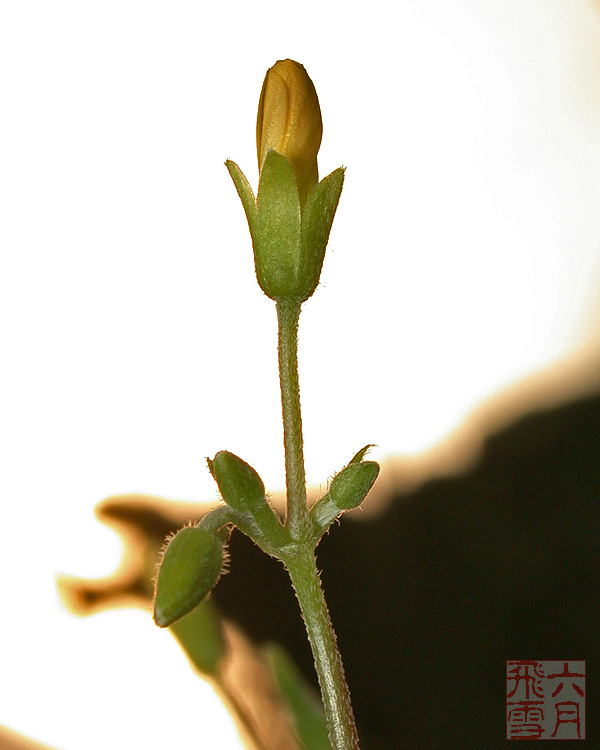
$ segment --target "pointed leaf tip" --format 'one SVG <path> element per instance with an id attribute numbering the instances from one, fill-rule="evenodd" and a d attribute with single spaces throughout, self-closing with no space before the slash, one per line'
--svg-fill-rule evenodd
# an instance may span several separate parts
<path id="1" fill-rule="evenodd" d="M 350 461 L 348 465 L 361 462 L 365 456 L 370 450 L 370 449 L 375 447 L 375 444 L 368 444 L 359 450 L 353 457 Z"/>

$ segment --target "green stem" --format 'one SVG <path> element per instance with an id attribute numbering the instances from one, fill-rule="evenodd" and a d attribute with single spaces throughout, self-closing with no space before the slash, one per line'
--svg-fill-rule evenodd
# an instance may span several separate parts
<path id="1" fill-rule="evenodd" d="M 329 737 L 333 750 L 359 750 L 359 743 L 350 696 L 346 681 L 341 657 L 321 586 L 312 546 L 308 545 L 297 545 L 293 554 L 287 555 L 284 561 L 290 575 L 300 606 L 305 623 L 314 658 L 323 700 L 328 727 Z"/>
<path id="2" fill-rule="evenodd" d="M 285 553 L 280 549 L 280 556 L 287 568 L 297 595 L 314 657 L 326 715 L 330 740 L 333 750 L 360 750 L 348 687 L 346 683 L 341 657 L 320 582 L 314 554 L 315 541 L 309 541 L 311 524 L 307 504 L 297 357 L 297 341 L 300 306 L 298 301 L 286 298 L 277 301 L 278 328 L 278 351 L 284 434 L 287 500 L 286 527 L 295 543 Z"/>
<path id="3" fill-rule="evenodd" d="M 284 298 L 277 301 L 278 331 L 278 353 L 284 436 L 287 499 L 286 520 L 286 527 L 294 540 L 299 541 L 304 538 L 309 528 L 303 448 L 302 426 L 298 374 L 297 344 L 300 302 L 294 299 Z"/>

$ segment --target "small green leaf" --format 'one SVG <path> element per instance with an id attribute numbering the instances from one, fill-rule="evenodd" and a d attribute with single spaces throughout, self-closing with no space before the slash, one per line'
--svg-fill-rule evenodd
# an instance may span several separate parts
<path id="1" fill-rule="evenodd" d="M 273 643 L 265 647 L 266 654 L 270 661 L 277 683 L 278 687 L 294 718 L 295 727 L 302 746 L 306 750 L 332 750 L 328 737 L 327 724 L 323 707 L 319 698 L 285 650 L 279 644 Z"/>
<path id="2" fill-rule="evenodd" d="M 170 540 L 163 556 L 158 574 L 154 602 L 154 620 L 159 627 L 166 627 L 187 614 L 203 600 L 215 586 L 220 576 L 223 560 L 223 549 L 221 541 L 213 534 L 199 527 L 187 526 L 182 529 Z"/>
<path id="3" fill-rule="evenodd" d="M 300 244 L 301 213 L 298 190 L 293 169 L 289 159 L 272 150 L 268 154 L 261 171 L 257 201 L 258 214 L 257 231 L 254 237 L 254 251 L 257 279 L 264 292 L 273 299 L 297 296 L 297 279 Z"/>
<path id="4" fill-rule="evenodd" d="M 216 673 L 218 667 L 226 653 L 226 646 L 220 614 L 209 598 L 193 609 L 186 615 L 171 625 L 171 631 L 195 669 L 204 674 L 212 675 Z"/>
<path id="5" fill-rule="evenodd" d="M 300 277 L 304 283 L 300 291 L 300 297 L 303 301 L 312 295 L 318 284 L 331 228 L 343 186 L 344 176 L 344 168 L 340 167 L 322 180 L 311 192 L 302 216 L 300 259 Z"/>
<path id="6" fill-rule="evenodd" d="M 376 480 L 379 473 L 379 465 L 371 460 L 358 463 L 351 463 L 340 472 L 333 480 L 329 489 L 329 495 L 334 504 L 341 510 L 348 510 L 358 507 L 363 501 Z"/>

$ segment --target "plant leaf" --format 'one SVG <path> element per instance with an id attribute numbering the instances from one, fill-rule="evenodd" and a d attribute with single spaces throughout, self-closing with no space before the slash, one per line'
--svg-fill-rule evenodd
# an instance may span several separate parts
<path id="1" fill-rule="evenodd" d="M 296 665 L 283 647 L 274 643 L 267 645 L 264 649 L 269 660 L 279 689 L 293 716 L 296 730 L 299 739 L 305 750 L 331 750 L 324 710 L 321 701 L 307 682 Z"/>
<path id="2" fill-rule="evenodd" d="M 204 601 L 170 626 L 171 632 L 193 666 L 203 674 L 211 676 L 216 674 L 218 667 L 226 653 L 226 647 L 221 619 L 219 613 L 209 599 Z"/>

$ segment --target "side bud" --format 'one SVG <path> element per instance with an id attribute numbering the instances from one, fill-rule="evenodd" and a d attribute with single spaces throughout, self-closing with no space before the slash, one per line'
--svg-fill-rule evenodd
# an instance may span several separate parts
<path id="1" fill-rule="evenodd" d="M 225 503 L 235 510 L 243 513 L 255 511 L 266 503 L 264 484 L 256 471 L 251 466 L 229 451 L 219 451 L 213 460 L 208 460 L 209 468 L 213 477 L 217 483 L 221 494 Z"/>
<path id="2" fill-rule="evenodd" d="M 213 460 L 208 459 L 209 470 L 216 481 L 223 500 L 238 516 L 235 522 L 242 530 L 247 531 L 242 525 L 244 517 L 250 518 L 255 526 L 255 533 L 250 532 L 250 536 L 264 549 L 270 550 L 271 545 L 282 546 L 289 541 L 282 525 L 266 498 L 265 488 L 262 480 L 254 468 L 232 453 L 225 451 L 219 451 Z"/>
<path id="3" fill-rule="evenodd" d="M 363 461 L 364 456 L 372 446 L 368 445 L 355 454 L 350 463 L 333 478 L 327 493 L 314 504 L 310 511 L 312 526 L 311 534 L 314 540 L 318 541 L 336 519 L 344 512 L 356 508 L 363 502 L 378 476 L 380 469 L 379 465 L 373 461 Z"/>
<path id="4" fill-rule="evenodd" d="M 154 621 L 160 627 L 167 627 L 193 610 L 210 592 L 216 584 L 220 576 L 223 563 L 223 547 L 221 541 L 213 534 L 199 527 L 189 526 L 183 528 L 173 536 L 165 550 L 157 577 L 154 605 Z"/>
<path id="5" fill-rule="evenodd" d="M 379 465 L 373 461 L 366 461 L 350 464 L 334 477 L 329 489 L 329 495 L 334 504 L 341 510 L 349 510 L 357 507 L 363 502 L 378 476 L 379 472 Z"/>

